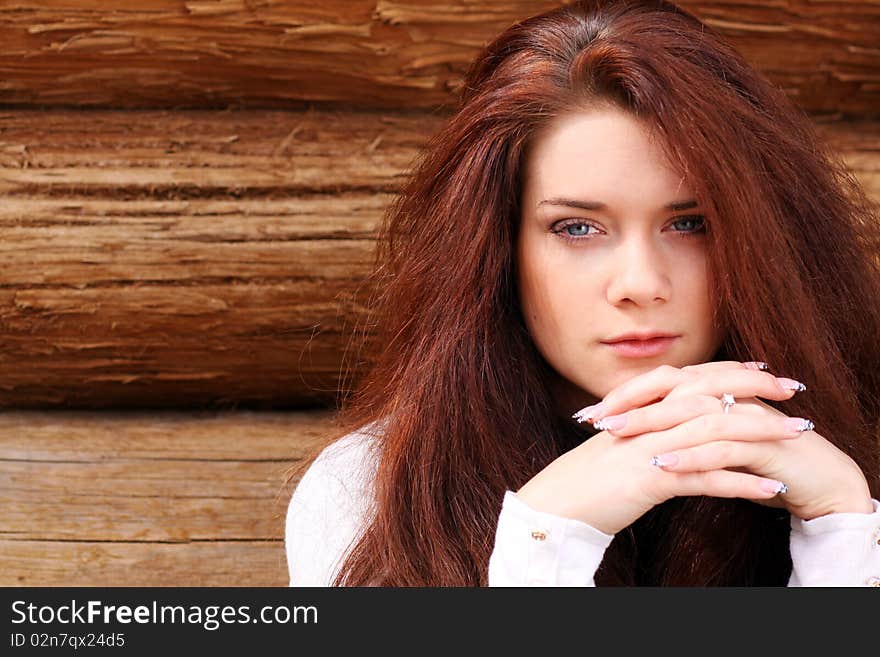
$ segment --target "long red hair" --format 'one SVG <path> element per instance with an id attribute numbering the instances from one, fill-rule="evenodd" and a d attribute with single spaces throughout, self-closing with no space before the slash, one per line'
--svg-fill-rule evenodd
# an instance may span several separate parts
<path id="1" fill-rule="evenodd" d="M 378 238 L 376 267 L 367 282 L 370 309 L 356 336 L 351 395 L 342 395 L 335 439 L 375 421 L 385 421 L 375 485 L 376 513 L 343 564 L 335 585 L 430 586 L 484 586 L 504 491 L 518 489 L 546 465 L 593 434 L 555 407 L 550 383 L 555 375 L 529 338 L 518 304 L 515 255 L 523 158 L 531 138 L 555 117 L 604 102 L 646 120 L 706 211 L 709 268 L 716 311 L 729 333 L 715 359 L 766 360 L 773 372 L 805 382 L 808 392 L 774 405 L 787 414 L 812 418 L 820 433 L 860 464 L 875 498 L 879 496 L 878 423 L 880 416 L 880 277 L 880 221 L 870 200 L 839 158 L 816 136 L 810 119 L 708 26 L 672 3 L 655 0 L 575 2 L 515 23 L 489 44 L 469 68 L 456 111 L 425 147 L 406 185 L 387 210 Z M 674 498 L 658 506 L 615 536 L 597 573 L 596 585 L 786 585 L 791 572 L 788 512 L 743 500 L 700 496 Z M 307 461 L 291 474 L 290 481 L 310 465 Z"/>

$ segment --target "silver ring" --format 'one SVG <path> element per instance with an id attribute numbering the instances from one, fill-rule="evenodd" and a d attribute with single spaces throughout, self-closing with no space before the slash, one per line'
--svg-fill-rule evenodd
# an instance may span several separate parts
<path id="1" fill-rule="evenodd" d="M 734 396 L 730 393 L 723 393 L 720 399 L 724 414 L 728 413 L 731 406 L 735 405 L 736 403 Z"/>

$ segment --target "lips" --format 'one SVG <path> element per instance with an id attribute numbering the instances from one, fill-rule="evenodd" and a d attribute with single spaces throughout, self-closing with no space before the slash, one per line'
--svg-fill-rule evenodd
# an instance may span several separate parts
<path id="1" fill-rule="evenodd" d="M 649 357 L 658 355 L 667 350 L 678 336 L 662 336 L 644 340 L 618 340 L 615 342 L 608 342 L 604 343 L 621 357 L 638 358 Z"/>
<path id="2" fill-rule="evenodd" d="M 677 334 L 673 334 L 668 332 L 652 331 L 646 332 L 634 332 L 623 334 L 602 342 L 606 344 L 612 344 L 622 342 L 635 342 L 648 341 L 659 338 L 671 338 L 678 337 Z"/>

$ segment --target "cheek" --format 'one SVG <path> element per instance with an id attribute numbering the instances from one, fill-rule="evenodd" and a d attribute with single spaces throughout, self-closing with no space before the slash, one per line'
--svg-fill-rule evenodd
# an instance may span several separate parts
<path id="1" fill-rule="evenodd" d="M 543 272 L 534 270 L 525 273 L 520 279 L 519 285 L 521 305 L 525 320 L 531 334 L 538 340 L 552 330 L 554 324 L 553 319 L 557 305 L 556 300 L 552 297 L 553 289 Z"/>
<path id="2" fill-rule="evenodd" d="M 554 351 L 564 347 L 568 340 L 567 332 L 578 325 L 578 317 L 582 321 L 584 304 L 578 301 L 579 294 L 571 283 L 572 277 L 556 259 L 533 258 L 524 262 L 524 266 L 519 268 L 518 287 L 521 306 L 526 324 L 534 340 L 543 352 Z"/>
<path id="3" fill-rule="evenodd" d="M 688 322 L 695 336 L 699 336 L 704 342 L 717 342 L 716 331 L 713 322 L 713 308 L 704 259 L 694 263 L 685 276 L 681 280 L 679 288 L 682 292 L 681 297 L 683 308 L 688 318 Z"/>

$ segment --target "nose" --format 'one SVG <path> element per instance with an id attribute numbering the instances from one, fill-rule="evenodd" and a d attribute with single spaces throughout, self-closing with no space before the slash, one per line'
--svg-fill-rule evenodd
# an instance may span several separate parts
<path id="1" fill-rule="evenodd" d="M 611 274 L 607 286 L 607 297 L 610 304 L 618 305 L 628 300 L 635 304 L 645 306 L 660 301 L 669 300 L 671 292 L 671 281 L 669 275 L 671 264 L 661 251 L 648 240 L 633 236 L 623 242 L 612 256 Z"/>

